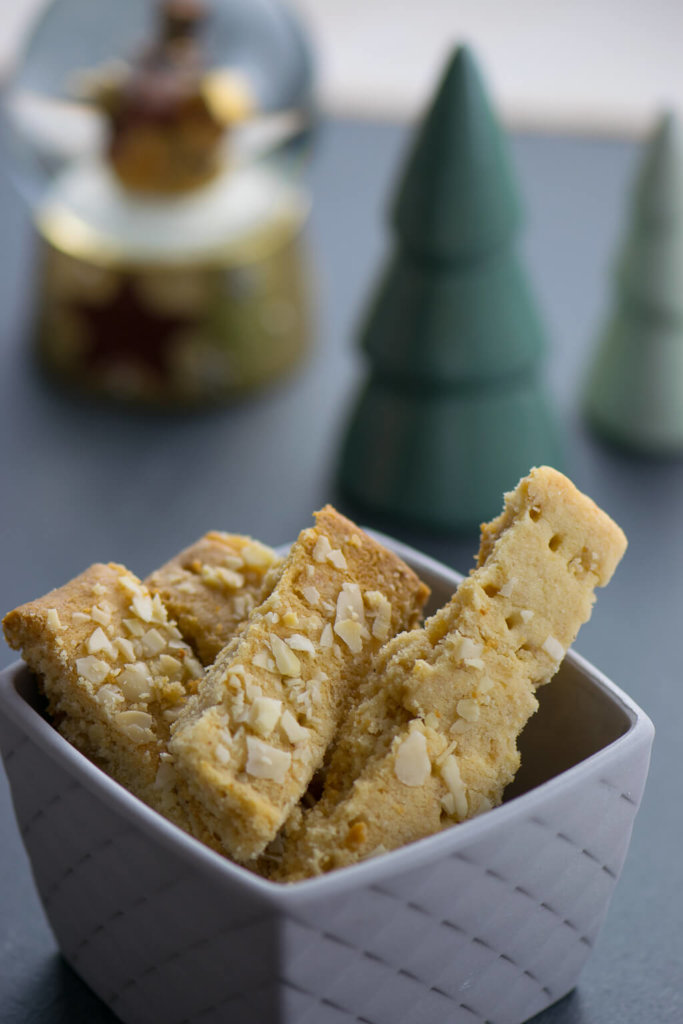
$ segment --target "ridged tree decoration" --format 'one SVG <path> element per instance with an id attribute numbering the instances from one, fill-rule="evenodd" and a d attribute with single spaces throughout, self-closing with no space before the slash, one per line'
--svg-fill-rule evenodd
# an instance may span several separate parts
<path id="1" fill-rule="evenodd" d="M 658 455 L 683 451 L 683 128 L 673 112 L 661 115 L 645 146 L 632 197 L 632 206 L 616 267 L 615 294 L 611 313 L 597 345 L 588 376 L 585 399 L 586 416 L 597 431 L 623 446 L 646 454 Z"/>
<path id="2" fill-rule="evenodd" d="M 384 517 L 449 531 L 473 529 L 499 509 L 500 495 L 536 464 L 558 464 L 558 432 L 540 381 L 545 339 L 516 249 L 522 217 L 504 136 L 491 108 L 471 51 L 462 46 L 453 54 L 432 105 L 417 132 L 393 205 L 391 223 L 397 243 L 366 317 L 360 341 L 370 365 L 368 379 L 354 409 L 341 454 L 340 487 L 350 501 Z"/>

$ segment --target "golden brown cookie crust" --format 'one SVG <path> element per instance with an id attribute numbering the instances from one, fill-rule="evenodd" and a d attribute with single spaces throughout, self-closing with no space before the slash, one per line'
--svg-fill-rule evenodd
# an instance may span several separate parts
<path id="1" fill-rule="evenodd" d="M 533 469 L 506 498 L 503 514 L 483 528 L 478 566 L 461 584 L 451 601 L 420 628 L 389 641 L 381 651 L 364 697 L 342 725 L 320 802 L 288 830 L 279 864 L 275 855 L 273 876 L 288 881 L 317 874 L 426 836 L 500 803 L 505 786 L 513 779 L 519 763 L 516 739 L 537 705 L 534 690 L 553 676 L 582 623 L 589 619 L 596 586 L 607 584 L 627 545 L 621 529 L 571 482 L 552 468 Z"/>
<path id="2" fill-rule="evenodd" d="M 253 609 L 267 596 L 268 580 L 272 578 L 272 571 L 282 560 L 274 550 L 248 536 L 235 535 L 217 531 L 210 531 L 149 576 L 144 582 L 153 594 L 158 594 L 186 640 L 195 651 L 203 665 L 210 665 Z"/>
<path id="3" fill-rule="evenodd" d="M 232 857 L 245 862 L 256 857 L 273 838 L 306 789 L 358 687 L 367 675 L 374 655 L 387 638 L 417 622 L 428 591 L 411 569 L 398 557 L 328 506 L 316 514 L 316 525 L 302 532 L 292 548 L 274 590 L 252 614 L 245 632 L 233 640 L 207 672 L 199 690 L 178 719 L 170 745 L 179 772 L 196 801 L 204 823 Z"/>
<path id="4" fill-rule="evenodd" d="M 21 652 L 29 667 L 38 674 L 55 724 L 64 737 L 129 790 L 183 826 L 185 818 L 175 793 L 175 777 L 166 748 L 172 722 L 204 671 L 158 597 L 151 594 L 141 581 L 120 564 L 95 564 L 67 584 L 8 613 L 2 621 L 8 644 Z"/>

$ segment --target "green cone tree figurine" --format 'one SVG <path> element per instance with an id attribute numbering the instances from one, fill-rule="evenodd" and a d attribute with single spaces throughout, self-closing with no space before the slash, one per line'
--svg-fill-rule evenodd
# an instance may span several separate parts
<path id="1" fill-rule="evenodd" d="M 391 221 L 397 244 L 372 301 L 360 339 L 371 368 L 355 407 L 341 451 L 340 488 L 352 502 L 382 517 L 446 531 L 472 530 L 499 510 L 501 495 L 535 464 L 558 464 L 558 432 L 543 391 L 540 372 L 545 344 L 543 333 L 516 248 L 523 218 L 504 136 L 491 108 L 471 51 L 462 46 L 453 54 L 432 105 L 417 132 L 393 205 Z"/>
<path id="2" fill-rule="evenodd" d="M 632 208 L 617 262 L 613 308 L 595 350 L 587 380 L 585 400 L 586 415 L 597 431 L 627 448 L 653 455 L 683 452 L 683 131 L 680 121 L 671 112 L 661 115 L 645 147 L 632 196 Z"/>

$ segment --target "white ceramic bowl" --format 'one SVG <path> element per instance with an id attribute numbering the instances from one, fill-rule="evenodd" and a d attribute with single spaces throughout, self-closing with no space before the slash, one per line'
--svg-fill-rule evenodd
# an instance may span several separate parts
<path id="1" fill-rule="evenodd" d="M 523 766 L 505 803 L 487 814 L 399 850 L 316 879 L 285 886 L 263 880 L 204 847 L 137 800 L 70 746 L 40 714 L 41 702 L 29 671 L 20 662 L 0 674 L 0 741 L 20 829 L 44 907 L 65 959 L 122 1021 L 133 1024 L 349 1024 L 519 1024 L 566 994 L 575 984 L 594 943 L 622 866 L 647 773 L 654 726 L 640 708 L 586 661 L 570 651 L 553 683 L 539 692 L 541 706 L 522 737 Z M 433 589 L 433 607 L 448 600 L 460 576 L 421 554 L 389 541 Z"/>

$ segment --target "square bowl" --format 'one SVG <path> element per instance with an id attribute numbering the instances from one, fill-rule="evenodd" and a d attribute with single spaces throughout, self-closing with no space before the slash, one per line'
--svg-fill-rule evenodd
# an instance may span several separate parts
<path id="1" fill-rule="evenodd" d="M 623 863 L 647 774 L 654 729 L 648 717 L 633 701 L 580 656 L 570 651 L 552 683 L 539 691 L 540 707 L 521 736 L 522 766 L 501 807 L 416 843 L 318 878 L 286 885 L 264 880 L 203 846 L 135 798 L 67 743 L 44 718 L 34 678 L 21 661 L 0 674 L 0 741 L 18 822 L 42 903 L 65 959 L 121 1020 L 129 1024 L 214 1024 L 230 1020 L 253 1024 L 519 1024 L 565 995 L 574 986 L 598 934 Z M 461 576 L 406 546 L 382 537 L 432 587 L 432 609 L 448 601 Z"/>

